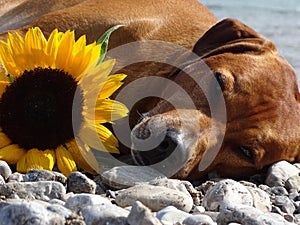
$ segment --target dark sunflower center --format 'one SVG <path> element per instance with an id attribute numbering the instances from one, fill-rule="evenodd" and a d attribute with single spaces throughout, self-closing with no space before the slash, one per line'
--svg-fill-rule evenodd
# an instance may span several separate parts
<path id="1" fill-rule="evenodd" d="M 77 87 L 77 83 L 73 77 L 63 71 L 55 69 L 46 69 L 39 68 L 29 71 L 25 71 L 23 75 L 16 79 L 6 90 L 3 94 L 0 100 L 0 126 L 7 135 L 13 142 L 26 149 L 37 148 L 42 150 L 49 149 L 53 149 L 73 138 L 75 133 L 79 130 L 80 126 L 73 129 L 72 122 L 72 115 L 76 117 L 77 124 L 81 124 L 82 118 L 82 111 L 83 97 L 81 92 L 80 95 L 81 102 L 73 106 L 73 101 L 75 93 Z"/>

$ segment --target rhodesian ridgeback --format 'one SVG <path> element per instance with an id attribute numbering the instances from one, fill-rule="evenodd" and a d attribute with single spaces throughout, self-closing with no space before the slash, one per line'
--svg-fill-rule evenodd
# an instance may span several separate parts
<path id="1" fill-rule="evenodd" d="M 43 4 L 38 1 L 24 0 L 22 1 L 4 1 L 6 8 L 0 8 L 2 34 L 0 39 L 6 40 L 6 30 L 12 29 L 24 34 L 28 27 L 39 26 L 47 37 L 55 27 L 62 31 L 74 29 L 77 37 L 86 34 L 88 42 L 96 41 L 101 34 L 114 25 L 121 24 L 126 25 L 112 34 L 109 45 L 111 49 L 137 41 L 158 40 L 184 47 L 199 57 L 191 60 L 189 53 L 178 57 L 181 67 L 177 68 L 161 63 L 145 63 L 128 66 L 123 70 L 128 74 L 123 87 L 142 77 L 156 76 L 165 78 L 181 87 L 192 100 L 195 107 L 187 107 L 179 108 L 173 105 L 170 99 L 146 98 L 136 103 L 130 113 L 130 119 L 133 157 L 138 164 L 147 165 L 154 165 L 171 156 L 173 151 L 177 151 L 175 159 L 182 158 L 184 163 L 176 169 L 173 177 L 195 179 L 213 171 L 222 176 L 239 177 L 248 176 L 277 161 L 282 160 L 292 161 L 297 160 L 300 150 L 300 99 L 295 72 L 286 60 L 282 58 L 272 43 L 249 27 L 234 19 L 225 19 L 220 21 L 204 6 L 196 0 L 166 0 L 88 0 L 77 1 L 69 4 L 56 0 L 53 4 L 60 7 L 47 7 L 48 2 Z M 164 134 L 161 142 L 148 151 L 143 151 L 143 141 L 154 135 L 158 137 Z M 24 22 L 24 17 L 16 15 L 23 6 L 29 7 L 33 17 Z M 192 71 L 201 82 L 201 76 L 207 76 L 202 81 L 208 89 L 204 90 L 195 79 L 188 75 Z M 218 89 L 221 94 L 215 102 L 212 110 L 210 95 L 217 95 Z M 197 68 L 200 61 L 208 67 L 209 73 Z M 205 156 L 208 163 L 203 169 L 198 167 Z M 218 119 L 218 112 L 224 112 L 222 119 Z M 209 159 L 209 151 L 216 151 Z M 44 10 L 41 15 L 36 12 Z M 212 85 L 216 80 L 217 86 Z M 4 26 L 10 22 L 11 26 Z M 10 3 L 15 5 L 8 7 Z"/>

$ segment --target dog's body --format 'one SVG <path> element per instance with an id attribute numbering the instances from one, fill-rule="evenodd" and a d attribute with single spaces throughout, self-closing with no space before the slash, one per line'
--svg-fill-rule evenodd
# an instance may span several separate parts
<path id="1" fill-rule="evenodd" d="M 86 33 L 88 42 L 96 41 L 102 33 L 114 25 L 121 24 L 126 25 L 112 34 L 109 47 L 114 48 L 130 42 L 145 40 L 157 40 L 170 42 L 192 50 L 206 63 L 215 76 L 223 92 L 227 114 L 227 123 L 217 122 L 226 132 L 219 152 L 210 165 L 202 171 L 198 171 L 198 165 L 202 158 L 205 151 L 211 149 L 218 144 L 218 138 L 211 137 L 210 128 L 215 119 L 211 116 L 208 103 L 199 87 L 182 71 L 173 72 L 173 67 L 162 68 L 160 64 L 146 64 L 146 66 L 133 66 L 126 69 L 128 76 L 125 81 L 124 87 L 139 78 L 154 75 L 168 78 L 185 89 L 188 95 L 192 97 L 197 109 L 180 109 L 176 111 L 163 101 L 159 102 L 160 107 L 154 107 L 157 102 L 150 99 L 145 100 L 134 109 L 142 113 L 148 113 L 148 117 L 139 122 L 136 116 L 131 116 L 131 122 L 135 127 L 132 133 L 134 143 L 146 139 L 149 133 L 162 133 L 162 123 L 166 126 L 168 143 L 175 143 L 184 153 L 187 159 L 183 167 L 176 173 L 176 177 L 195 179 L 213 170 L 224 176 L 244 176 L 252 173 L 276 161 L 283 160 L 293 161 L 297 158 L 300 151 L 300 99 L 295 74 L 292 68 L 279 54 L 273 44 L 251 29 L 238 21 L 229 19 L 218 22 L 215 16 L 205 7 L 196 0 L 188 0 L 184 1 L 174 0 L 167 1 L 161 0 L 86 0 L 70 7 L 66 5 L 60 10 L 46 14 L 24 27 L 20 27 L 19 32 L 24 34 L 27 28 L 33 26 L 40 26 L 46 36 L 55 28 L 64 31 L 68 29 L 75 30 L 77 37 Z M 132 152 L 134 156 L 142 165 L 147 159 L 150 163 L 161 158 L 159 151 L 163 149 L 159 146 L 148 154 Z M 188 63 L 185 67 L 196 68 L 194 62 Z M 3 33 L 0 39 L 5 40 L 7 35 Z M 0 19 L 10 14 L 6 11 Z M 215 131 L 215 137 L 223 135 Z M 181 121 L 179 122 L 178 114 L 179 112 Z M 37 4 L 36 8 L 43 7 Z M 17 19 L 14 24 L 18 26 Z"/>

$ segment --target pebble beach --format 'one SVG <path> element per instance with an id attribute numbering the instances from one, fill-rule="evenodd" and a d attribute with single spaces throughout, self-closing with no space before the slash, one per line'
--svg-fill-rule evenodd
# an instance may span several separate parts
<path id="1" fill-rule="evenodd" d="M 215 225 L 261 225 L 265 224 L 274 225 L 285 225 L 300 224 L 300 164 L 291 164 L 285 161 L 281 161 L 274 164 L 264 173 L 255 175 L 248 180 L 239 180 L 225 179 L 214 177 L 202 182 L 192 183 L 188 181 L 167 178 L 163 174 L 148 167 L 125 166 L 113 168 L 97 176 L 89 176 L 80 172 L 73 172 L 67 177 L 58 172 L 43 170 L 31 170 L 25 174 L 14 172 L 6 162 L 0 160 L 0 225 L 18 225 L 23 224 L 38 225 L 42 224 L 109 225 Z"/>

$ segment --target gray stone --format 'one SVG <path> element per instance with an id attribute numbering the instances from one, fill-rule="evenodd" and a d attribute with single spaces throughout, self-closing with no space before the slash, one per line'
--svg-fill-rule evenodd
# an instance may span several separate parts
<path id="1" fill-rule="evenodd" d="M 51 204 L 58 204 L 64 206 L 65 204 L 66 203 L 62 200 L 58 199 L 52 199 L 48 202 Z"/>
<path id="2" fill-rule="evenodd" d="M 121 189 L 131 187 L 136 185 L 140 183 L 148 182 L 158 177 L 166 177 L 165 175 L 150 167 L 146 166 L 117 166 L 101 174 L 104 183 L 107 185 L 116 189 Z"/>
<path id="3" fill-rule="evenodd" d="M 80 172 L 76 171 L 69 174 L 67 181 L 67 190 L 68 192 L 79 193 L 86 193 L 95 194 L 96 190 L 96 183 L 85 175 Z"/>
<path id="4" fill-rule="evenodd" d="M 251 194 L 253 198 L 253 206 L 258 209 L 264 212 L 270 212 L 272 208 L 272 204 L 268 193 L 264 191 L 259 188 L 256 188 L 248 186 L 249 187 L 247 187 Z"/>
<path id="5" fill-rule="evenodd" d="M 61 183 L 54 181 L 41 181 L 37 182 L 15 182 L 7 183 L 3 185 L 0 186 L 0 195 L 2 195 L 8 198 L 34 199 L 40 199 L 38 200 L 48 201 L 55 198 L 57 199 L 61 199 L 66 192 L 65 188 L 64 187 Z"/>
<path id="6" fill-rule="evenodd" d="M 192 197 L 195 205 L 199 205 L 200 204 L 200 200 L 199 195 L 200 195 L 199 191 L 196 190 L 190 182 L 182 180 L 175 179 L 161 178 L 157 178 L 149 182 L 148 183 L 148 184 L 156 186 L 162 186 L 170 188 L 176 190 L 180 191 L 187 194 L 188 196 Z"/>
<path id="7" fill-rule="evenodd" d="M 82 193 L 83 194 L 76 194 L 74 195 L 69 197 L 66 201 L 65 207 L 74 211 L 77 213 L 79 213 L 84 207 L 98 205 L 98 204 L 103 205 L 111 205 L 111 202 L 106 198 L 102 197 L 98 195 Z"/>
<path id="8" fill-rule="evenodd" d="M 218 215 L 217 223 L 221 225 L 226 225 L 230 222 L 235 222 L 240 223 L 244 225 L 263 225 L 267 224 L 278 225 L 291 225 L 293 224 L 287 221 L 281 216 L 279 214 L 263 212 L 253 207 L 245 205 L 228 205 L 225 207 L 221 208 L 220 213 L 219 217 Z"/>
<path id="9" fill-rule="evenodd" d="M 97 204 L 99 205 L 88 206 L 82 209 L 82 215 L 86 224 L 87 225 L 96 225 L 94 224 L 101 225 L 127 225 L 127 219 L 129 212 L 126 210 L 122 208 L 112 204 Z"/>
<path id="10" fill-rule="evenodd" d="M 157 178 L 149 182 L 148 183 L 148 184 L 156 186 L 160 186 L 170 188 L 174 190 L 177 190 L 183 193 L 184 193 L 189 196 L 192 197 L 188 190 L 187 190 L 186 186 L 183 182 L 183 181 L 176 179 L 161 178 Z"/>
<path id="11" fill-rule="evenodd" d="M 265 190 L 271 197 L 276 196 L 287 196 L 288 194 L 287 190 L 284 187 L 280 186 L 276 186 L 269 188 Z"/>
<path id="12" fill-rule="evenodd" d="M 205 208 L 202 206 L 195 206 L 194 208 L 193 206 L 192 213 L 204 213 L 205 212 Z"/>
<path id="13" fill-rule="evenodd" d="M 220 213 L 220 212 L 205 211 L 204 213 L 200 213 L 206 215 L 207 215 L 212 218 L 213 221 L 216 222 L 218 217 Z"/>
<path id="14" fill-rule="evenodd" d="M 273 200 L 273 204 L 277 206 L 281 209 L 281 211 L 289 214 L 293 214 L 296 209 L 296 208 L 291 200 L 286 196 L 275 196 L 275 199 Z"/>
<path id="15" fill-rule="evenodd" d="M 0 185 L 5 184 L 5 182 L 4 178 L 0 175 Z"/>
<path id="16" fill-rule="evenodd" d="M 46 181 L 56 181 L 61 183 L 64 185 L 66 184 L 67 178 L 62 174 L 54 171 L 35 169 L 33 169 L 31 170 L 25 174 L 24 179 L 25 182 L 29 182 Z"/>
<path id="17" fill-rule="evenodd" d="M 242 204 L 250 206 L 254 205 L 253 204 L 253 198 L 250 192 L 246 187 L 239 183 L 233 180 L 227 179 L 223 180 L 222 180 L 215 184 L 212 188 L 208 190 L 203 199 L 203 206 L 204 206 L 206 210 L 213 211 L 219 211 L 219 209 L 225 205 L 230 204 Z"/>
<path id="18" fill-rule="evenodd" d="M 0 174 L 6 181 L 11 174 L 12 174 L 12 172 L 9 166 L 6 161 L 0 160 Z"/>
<path id="19" fill-rule="evenodd" d="M 290 192 L 294 191 L 295 192 L 299 192 L 300 190 L 300 177 L 299 175 L 295 175 L 290 177 L 286 180 L 285 184 L 285 188 Z"/>
<path id="20" fill-rule="evenodd" d="M 212 219 L 212 218 L 206 215 L 192 215 L 194 216 L 190 216 L 183 220 L 183 224 L 186 225 L 216 225 L 216 224 Z"/>
<path id="21" fill-rule="evenodd" d="M 127 221 L 130 225 L 161 225 L 161 223 L 154 215 L 149 208 L 148 208 L 141 203 L 141 202 L 138 201 L 133 204 L 130 212 L 128 216 Z"/>
<path id="22" fill-rule="evenodd" d="M 190 214 L 186 212 L 179 210 L 173 206 L 169 206 L 157 212 L 157 218 L 165 225 L 172 225 L 178 223 L 182 224 L 182 223 L 186 218 L 190 216 Z"/>
<path id="23" fill-rule="evenodd" d="M 121 190 L 117 192 L 117 195 L 115 201 L 119 206 L 124 207 L 131 206 L 134 202 L 139 201 L 149 208 L 153 211 L 158 211 L 168 206 L 174 206 L 179 209 L 188 212 L 192 209 L 193 203 L 193 199 L 189 196 L 182 192 L 165 187 L 160 186 L 156 186 L 145 184 L 140 184 L 130 188 Z"/>
<path id="24" fill-rule="evenodd" d="M 9 182 L 24 182 L 24 174 L 23 174 L 16 172 L 14 173 L 10 175 L 9 174 L 8 181 Z"/>
<path id="25" fill-rule="evenodd" d="M 57 214 L 50 211 L 49 211 L 41 205 L 37 203 L 33 202 L 25 202 L 23 203 L 19 203 L 11 204 L 3 208 L 0 212 L 0 225 L 17 225 L 22 224 L 39 225 L 43 224 L 44 225 L 54 225 L 52 224 L 60 225 L 64 225 L 65 223 L 65 219 Z"/>
<path id="26" fill-rule="evenodd" d="M 299 174 L 300 170 L 298 168 L 291 164 L 286 161 L 280 161 L 276 163 L 269 167 L 267 174 L 267 177 L 265 182 L 268 186 L 272 187 L 277 186 L 284 186 L 286 181 L 288 180 L 288 178 Z"/>
<path id="27" fill-rule="evenodd" d="M 58 214 L 64 218 L 66 219 L 70 217 L 71 217 L 72 213 L 73 212 L 69 209 L 59 204 L 52 204 L 48 206 L 47 207 L 46 209 L 51 212 Z"/>

